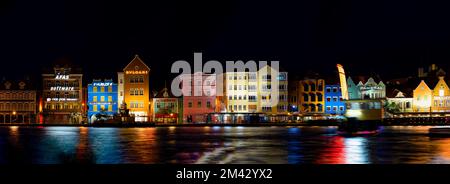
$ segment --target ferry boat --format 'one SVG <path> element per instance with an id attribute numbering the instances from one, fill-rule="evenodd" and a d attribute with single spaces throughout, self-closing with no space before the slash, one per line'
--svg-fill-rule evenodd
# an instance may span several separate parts
<path id="1" fill-rule="evenodd" d="M 346 121 L 339 122 L 337 134 L 341 135 L 349 136 L 370 135 L 375 135 L 379 133 L 380 124 L 382 120 L 383 114 L 383 101 L 380 99 L 365 99 L 361 100 L 347 100 L 345 101 L 347 108 L 345 115 Z"/>

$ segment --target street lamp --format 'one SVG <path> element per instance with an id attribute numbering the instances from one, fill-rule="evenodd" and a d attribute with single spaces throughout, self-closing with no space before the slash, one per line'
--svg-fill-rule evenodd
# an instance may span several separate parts
<path id="1" fill-rule="evenodd" d="M 13 119 L 14 117 L 13 122 L 17 121 L 16 120 L 16 111 L 13 111 L 12 113 L 13 115 Z"/>

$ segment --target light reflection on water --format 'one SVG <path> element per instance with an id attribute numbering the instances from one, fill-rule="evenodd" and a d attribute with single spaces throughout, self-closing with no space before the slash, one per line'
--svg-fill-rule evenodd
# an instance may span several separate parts
<path id="1" fill-rule="evenodd" d="M 63 163 L 96 163 L 100 164 L 159 163 L 207 163 L 228 164 L 258 163 L 277 164 L 281 163 L 298 164 L 308 163 L 321 164 L 356 164 L 379 163 L 450 163 L 450 138 L 430 138 L 427 134 L 429 127 L 384 127 L 380 135 L 365 137 L 342 137 L 337 135 L 334 127 L 206 127 L 119 128 L 51 127 L 0 127 L 0 163 L 42 163 L 46 164 Z"/>

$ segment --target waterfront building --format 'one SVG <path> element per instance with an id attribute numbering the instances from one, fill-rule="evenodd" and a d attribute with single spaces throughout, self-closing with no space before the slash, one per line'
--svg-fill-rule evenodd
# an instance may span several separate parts
<path id="1" fill-rule="evenodd" d="M 173 123 L 171 124 L 177 123 L 181 123 L 182 121 L 182 113 L 179 113 L 182 111 L 181 106 L 181 99 L 173 96 L 171 92 L 165 87 L 165 88 L 156 94 L 155 95 L 152 100 L 153 100 L 153 111 L 152 109 L 153 115 L 153 121 L 156 123 Z"/>
<path id="2" fill-rule="evenodd" d="M 348 93 L 349 95 L 349 99 L 361 99 L 361 96 L 360 91 L 357 86 L 354 82 L 351 77 L 348 77 L 347 82 Z"/>
<path id="3" fill-rule="evenodd" d="M 83 91 L 82 84 L 82 74 L 80 69 L 73 68 L 67 64 L 63 64 L 61 65 L 56 65 L 50 70 L 42 74 L 43 84 L 43 90 L 42 94 L 43 98 L 43 110 L 42 114 L 45 121 L 42 122 L 51 124 L 56 123 L 68 123 L 77 124 L 82 122 L 82 105 L 83 101 L 82 96 Z"/>
<path id="4" fill-rule="evenodd" d="M 388 107 L 386 107 L 387 111 L 391 113 L 408 113 L 413 112 L 413 99 L 412 97 L 408 97 L 404 92 L 398 90 L 394 90 L 394 91 L 392 94 L 392 96 L 388 96 L 386 99 L 387 103 L 386 103 Z"/>
<path id="5" fill-rule="evenodd" d="M 413 94 L 414 101 L 413 99 L 413 111 L 416 112 L 429 112 L 432 110 L 431 108 L 433 96 L 433 90 L 426 84 L 424 80 L 423 79 L 414 91 Z"/>
<path id="6" fill-rule="evenodd" d="M 288 113 L 288 72 L 278 71 L 278 76 L 272 76 L 271 71 L 273 68 L 267 65 L 258 71 L 258 83 L 259 91 L 258 96 L 262 98 L 260 98 L 258 111 L 267 114 L 269 117 L 269 121 L 273 122 L 276 121 L 286 121 Z M 272 94 L 271 88 L 278 88 L 278 98 L 278 103 L 273 108 L 269 102 Z M 273 86 L 273 78 L 278 82 L 278 86 Z"/>
<path id="7" fill-rule="evenodd" d="M 114 115 L 118 113 L 118 87 L 117 83 L 114 83 L 112 79 L 108 80 L 94 80 L 90 85 L 89 83 L 87 88 L 88 92 L 88 111 L 87 116 L 90 124 L 96 121 L 112 119 Z"/>
<path id="8" fill-rule="evenodd" d="M 16 82 L 5 80 L 3 80 L 0 85 L 0 123 L 36 123 L 36 90 L 32 89 L 31 83 L 26 80 Z"/>
<path id="9" fill-rule="evenodd" d="M 151 121 L 151 117 L 150 98 L 149 80 L 150 68 L 142 61 L 138 55 L 135 55 L 134 59 L 122 70 L 124 71 L 118 73 L 119 88 L 118 92 L 119 98 L 118 96 L 119 102 L 122 100 L 120 95 L 123 93 L 123 101 L 126 105 L 129 110 L 129 114 L 135 118 L 135 122 L 147 122 Z"/>
<path id="10" fill-rule="evenodd" d="M 447 84 L 444 79 L 444 75 L 446 74 L 443 74 L 438 77 L 440 79 L 433 90 L 432 107 L 432 111 L 435 112 L 450 112 L 450 90 Z"/>
<path id="11" fill-rule="evenodd" d="M 386 87 L 384 83 L 380 80 L 378 83 L 371 77 L 367 79 L 367 81 L 362 77 L 360 77 L 360 81 L 355 85 L 354 81 L 349 77 L 347 81 L 348 90 L 349 94 L 349 99 L 382 99 L 386 98 Z"/>
<path id="12" fill-rule="evenodd" d="M 331 115 L 343 115 L 345 112 L 345 104 L 343 101 L 342 97 L 341 86 L 339 85 L 325 85 L 325 113 Z"/>
<path id="13" fill-rule="evenodd" d="M 197 74 L 190 75 L 192 74 L 182 75 L 182 80 L 186 82 L 182 82 L 182 94 L 183 92 L 182 100 L 183 110 L 182 117 L 182 121 L 190 123 L 195 122 L 207 122 L 214 121 L 210 115 L 213 113 L 222 111 L 220 109 L 221 105 L 219 100 L 216 97 L 216 74 L 195 73 Z M 193 78 L 197 75 L 197 79 Z M 223 105 L 223 109 L 225 109 L 225 105 Z M 191 82 L 188 82 L 190 78 Z M 194 90 L 197 89 L 197 91 Z M 194 93 L 197 92 L 197 94 Z"/>
<path id="14" fill-rule="evenodd" d="M 300 101 L 300 112 L 303 114 L 319 114 L 319 115 L 324 113 L 324 107 L 325 103 L 324 99 L 325 93 L 325 81 L 324 79 L 314 78 L 307 78 L 305 79 L 300 81 L 299 85 L 300 89 L 300 97 L 299 95 Z"/>
<path id="15" fill-rule="evenodd" d="M 288 76 L 287 72 L 278 71 L 278 76 L 272 77 L 270 72 L 273 68 L 267 65 L 256 72 L 229 72 L 224 74 L 224 103 L 226 108 L 225 112 L 234 114 L 236 119 L 232 120 L 236 122 L 248 121 L 246 114 L 257 114 L 261 113 L 265 114 L 265 121 L 279 121 L 287 116 L 288 110 Z M 272 87 L 278 88 L 279 93 L 277 97 L 278 99 L 278 104 L 274 106 L 270 105 L 269 102 L 272 97 L 271 91 Z M 278 81 L 278 86 L 272 86 L 272 78 Z"/>

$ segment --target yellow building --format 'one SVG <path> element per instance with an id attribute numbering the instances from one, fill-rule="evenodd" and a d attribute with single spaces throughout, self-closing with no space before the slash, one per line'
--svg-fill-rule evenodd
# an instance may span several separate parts
<path id="1" fill-rule="evenodd" d="M 120 91 L 123 91 L 123 100 L 127 105 L 130 115 L 135 117 L 135 122 L 149 122 L 151 116 L 150 99 L 149 78 L 150 68 L 136 55 L 134 59 L 123 69 L 123 72 L 118 72 L 119 80 L 119 84 L 123 81 L 123 85 L 119 85 L 119 94 L 120 96 Z"/>
<path id="2" fill-rule="evenodd" d="M 288 76 L 287 72 L 278 72 L 279 75 L 275 77 L 271 76 L 270 71 L 271 67 L 266 65 L 257 72 L 229 72 L 224 74 L 224 95 L 223 99 L 226 113 L 264 113 L 268 115 L 273 115 L 288 114 Z M 278 103 L 274 106 L 269 102 L 272 97 L 271 92 L 272 88 L 278 88 Z M 277 79 L 278 85 L 274 87 L 273 81 Z M 276 121 L 275 119 L 271 119 L 268 121 Z"/>
<path id="3" fill-rule="evenodd" d="M 422 80 L 419 85 L 413 92 L 413 111 L 416 112 L 430 112 L 431 110 L 431 103 L 433 99 L 433 90 L 431 90 L 425 82 L 426 81 Z"/>
<path id="4" fill-rule="evenodd" d="M 435 112 L 449 112 L 450 110 L 450 90 L 448 86 L 445 81 L 443 76 L 441 76 L 440 75 L 439 80 L 433 91 L 433 96 L 432 111 Z"/>
<path id="5" fill-rule="evenodd" d="M 299 109 L 300 107 L 300 112 L 304 114 L 320 114 L 324 113 L 324 106 L 325 102 L 324 97 L 325 90 L 324 85 L 325 87 L 325 81 L 322 79 L 304 79 L 299 82 L 300 94 L 298 97 L 300 100 Z"/>

